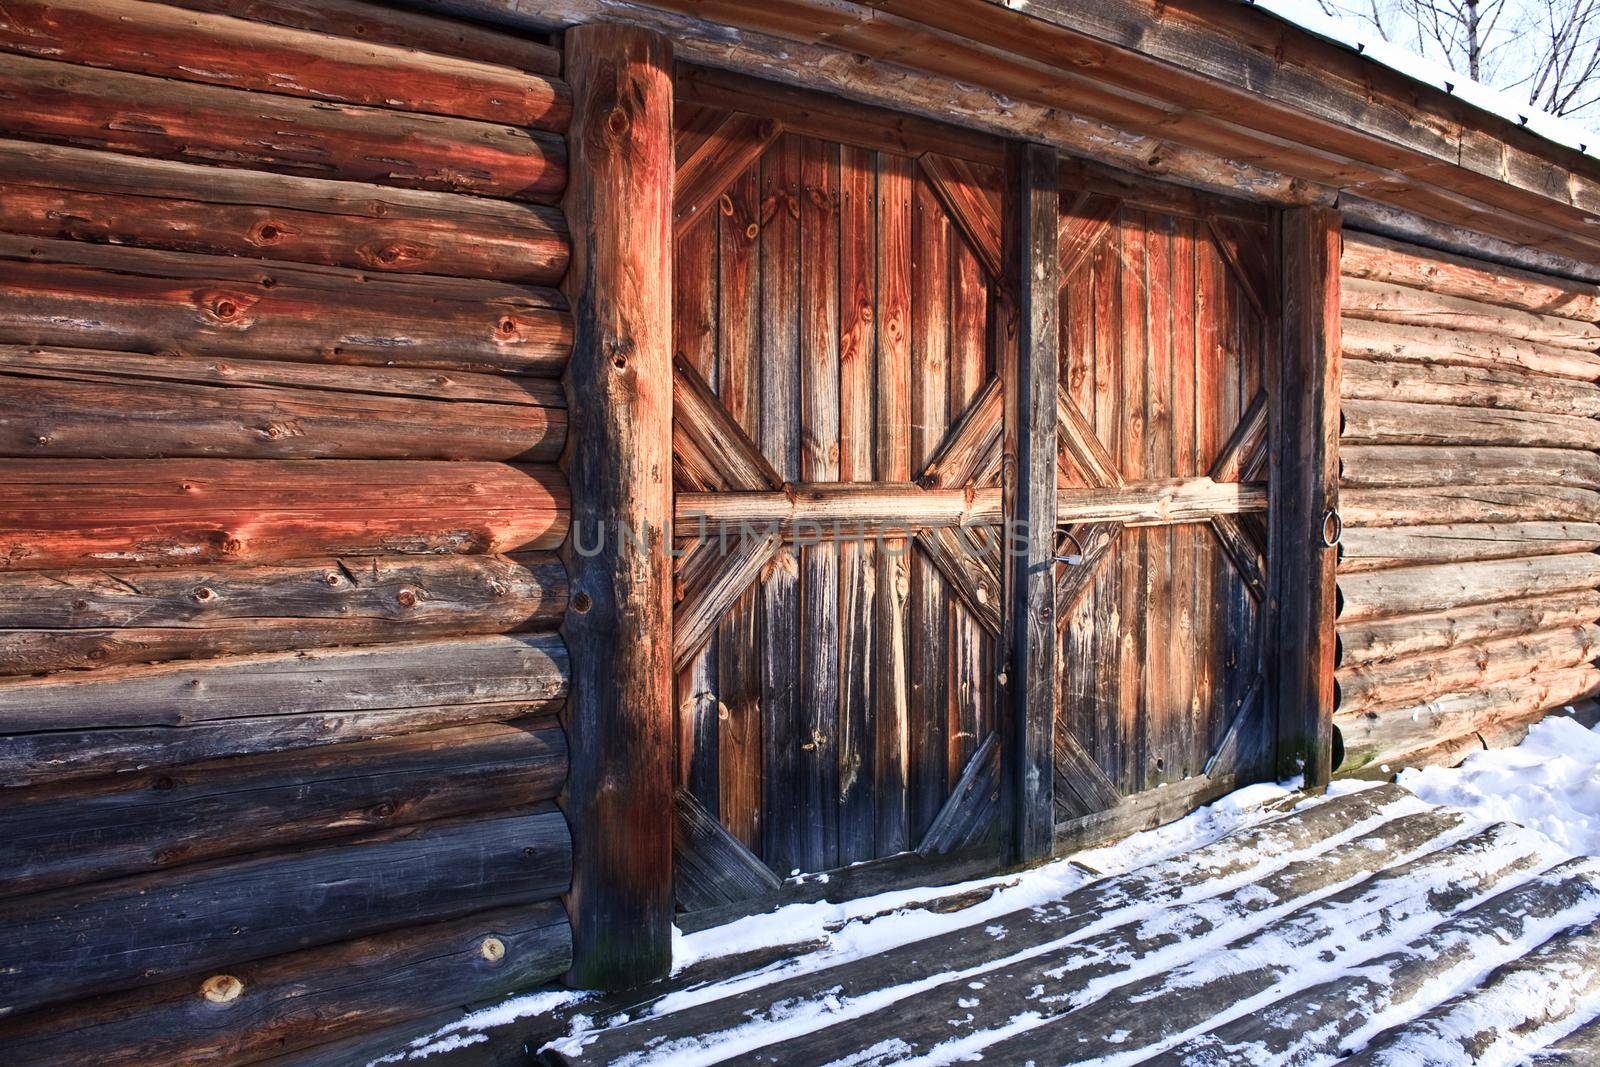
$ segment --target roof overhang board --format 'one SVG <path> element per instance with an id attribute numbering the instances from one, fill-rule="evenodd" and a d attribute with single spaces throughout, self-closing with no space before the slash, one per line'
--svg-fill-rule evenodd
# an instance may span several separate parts
<path id="1" fill-rule="evenodd" d="M 679 59 L 813 89 L 1010 136 L 1039 140 L 1124 169 L 1275 203 L 1331 203 L 1340 192 L 1583 262 L 1599 264 L 1600 164 L 1264 14 L 1224 0 L 1095 0 L 1012 0 L 1012 7 L 986 0 L 657 0 L 421 0 L 420 6 L 547 28 L 598 20 L 635 21 L 673 36 Z"/>

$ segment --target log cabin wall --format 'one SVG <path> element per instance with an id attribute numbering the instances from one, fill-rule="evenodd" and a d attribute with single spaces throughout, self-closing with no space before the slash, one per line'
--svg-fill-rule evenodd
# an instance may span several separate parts
<path id="1" fill-rule="evenodd" d="M 1341 508 L 1345 526 L 1338 565 L 1338 725 L 1345 747 L 1343 774 L 1423 762 L 1454 762 L 1474 749 L 1516 741 L 1525 725 L 1548 710 L 1600 691 L 1600 554 L 1600 314 L 1600 291 L 1591 285 L 1523 272 L 1346 230 L 1342 260 Z"/>
<path id="2" fill-rule="evenodd" d="M 554 717 L 566 695 L 566 572 L 552 552 L 566 535 L 564 370 L 572 331 L 558 291 L 570 250 L 560 210 L 569 104 L 557 50 L 531 38 L 351 2 L 20 0 L 0 15 L 0 581 L 0 1019 L 0 1043 L 13 1063 L 246 1063 L 543 982 L 567 970 L 572 936 L 558 897 L 571 880 L 570 834 L 553 802 L 566 776 L 566 743 Z"/>

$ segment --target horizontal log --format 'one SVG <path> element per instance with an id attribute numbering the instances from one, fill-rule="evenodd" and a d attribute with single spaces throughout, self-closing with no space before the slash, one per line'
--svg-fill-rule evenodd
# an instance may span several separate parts
<path id="1" fill-rule="evenodd" d="M 196 975 L 279 954 L 482 910 L 551 899 L 568 888 L 572 849 L 564 817 L 550 804 L 527 814 L 462 819 L 383 831 L 363 838 L 295 851 L 271 852 L 0 901 L 0 936 L 9 949 L 8 965 L 0 973 L 0 1016 L 182 975 Z"/>
<path id="2" fill-rule="evenodd" d="M 422 273 L 549 285 L 560 281 L 569 259 L 569 240 L 563 216 L 554 207 L 447 193 L 149 159 L 73 147 L 0 139 L 0 231 L 39 237 L 412 274 Z"/>
<path id="3" fill-rule="evenodd" d="M 1341 365 L 1340 396 L 1347 400 L 1393 401 L 1502 409 L 1588 417 L 1600 416 L 1600 386 L 1510 369 L 1422 364 L 1346 358 Z"/>
<path id="4" fill-rule="evenodd" d="M 1556 522 L 1524 522 L 1520 523 L 1445 524 L 1402 527 L 1362 527 L 1347 529 L 1339 545 L 1339 573 L 1347 573 L 1420 563 L 1436 563 L 1515 558 L 1600 550 L 1600 523 Z"/>
<path id="5" fill-rule="evenodd" d="M 323 101 L 466 118 L 563 133 L 571 116 L 571 93 L 559 79 L 461 58 L 424 54 L 376 41 L 365 42 L 135 0 L 9 0 L 0 16 L 0 50 L 88 66 Z"/>
<path id="6" fill-rule="evenodd" d="M 1498 723 L 1515 721 L 1600 692 L 1600 668 L 1589 663 L 1575 668 L 1535 673 L 1486 688 L 1442 696 L 1420 705 L 1372 713 L 1338 714 L 1334 717 L 1344 740 L 1346 756 L 1339 773 L 1358 772 L 1367 767 L 1389 765 L 1391 769 L 1435 761 L 1433 750 L 1455 738 L 1470 739 L 1475 750 L 1484 747 L 1477 735 Z M 1447 762 L 1459 761 L 1459 749 L 1450 749 L 1457 755 Z"/>
<path id="7" fill-rule="evenodd" d="M 258 563 L 320 555 L 380 555 L 396 553 L 476 554 L 555 547 L 565 538 L 568 515 L 566 485 L 555 467 L 350 460 L 307 462 L 264 460 L 17 460 L 0 466 L 0 569 L 79 567 L 130 567 L 152 564 Z"/>
<path id="8" fill-rule="evenodd" d="M 319 712 L 392 711 L 456 704 L 514 703 L 543 706 L 560 699 L 567 689 L 566 649 L 557 634 L 471 637 L 420 643 L 238 656 L 198 663 L 167 663 L 94 672 L 0 680 L 0 734 L 163 726 L 179 728 L 192 724 Z"/>
<path id="9" fill-rule="evenodd" d="M 1430 365 L 1466 366 L 1496 369 L 1513 369 L 1591 383 L 1600 378 L 1600 354 L 1546 346 L 1485 333 L 1454 329 L 1403 325 L 1346 317 L 1341 324 L 1341 347 L 1348 358 L 1383 360 Z"/>
<path id="10" fill-rule="evenodd" d="M 1415 657 L 1341 668 L 1336 673 L 1337 709 L 1344 714 L 1412 707 L 1448 694 L 1467 692 L 1526 677 L 1537 672 L 1567 669 L 1591 662 L 1600 648 L 1600 626 L 1590 625 L 1494 640 Z"/>
<path id="11" fill-rule="evenodd" d="M 1489 446 L 1432 447 L 1423 445 L 1368 445 L 1340 443 L 1341 485 L 1356 488 L 1527 485 L 1567 486 L 1585 489 L 1600 487 L 1600 456 L 1585 449 Z"/>
<path id="12" fill-rule="evenodd" d="M 560 295 L 546 289 L 464 279 L 373 276 L 346 269 L 0 236 L 0 298 L 8 312 L 0 322 L 0 343 L 345 364 L 426 367 L 470 371 L 505 371 L 557 377 L 571 350 L 571 323 Z"/>
<path id="13" fill-rule="evenodd" d="M 1593 353 L 1600 345 L 1600 325 L 1547 314 L 1537 314 L 1404 286 L 1346 277 L 1341 282 L 1341 306 L 1344 317 L 1407 325 L 1488 333 L 1549 346 Z"/>
<path id="14" fill-rule="evenodd" d="M 283 26 L 446 55 L 463 57 L 537 73 L 556 74 L 561 70 L 561 51 L 524 34 L 448 17 L 440 17 L 361 0 L 170 0 L 171 5 L 190 10 L 213 12 Z"/>
<path id="15" fill-rule="evenodd" d="M 564 733 L 550 720 L 521 720 L 507 724 L 483 724 L 373 741 L 226 759 L 162 770 L 33 789 L 0 791 L 0 896 L 30 893 L 221 858 L 480 812 L 519 808 L 554 799 L 566 779 L 567 761 Z"/>
<path id="16" fill-rule="evenodd" d="M 1525 559 L 1417 566 L 1345 575 L 1339 577 L 1340 622 L 1441 611 L 1471 605 L 1600 588 L 1600 556 L 1590 552 Z"/>
<path id="17" fill-rule="evenodd" d="M 224 758 L 391 737 L 464 726 L 554 716 L 565 702 L 563 698 L 515 702 L 476 702 L 431 707 L 373 711 L 330 711 L 185 723 L 177 728 L 168 725 L 130 728 L 52 731 L 11 736 L 0 747 L 0 786 L 19 787 L 58 783 Z"/>
<path id="18" fill-rule="evenodd" d="M 1338 630 L 1338 665 L 1352 666 L 1425 654 L 1477 643 L 1600 622 L 1600 590 L 1583 590 L 1556 594 L 1540 592 L 1524 600 L 1501 602 L 1393 618 L 1341 621 Z"/>
<path id="19" fill-rule="evenodd" d="M 1525 311 L 1600 324 L 1600 289 L 1591 284 L 1489 263 L 1365 233 L 1345 231 L 1340 268 L 1343 275 L 1375 282 L 1393 284 Z"/>
<path id="20" fill-rule="evenodd" d="M 387 388 L 383 372 L 363 368 L 350 375 L 351 381 L 328 388 L 324 368 L 289 363 L 219 362 L 68 349 L 33 349 L 0 344 L 0 457 L 81 458 L 217 457 L 275 459 L 395 459 L 555 461 L 566 441 L 566 405 L 551 383 L 473 374 L 467 387 L 493 402 L 427 398 L 410 395 L 403 371 L 397 388 Z"/>
<path id="21" fill-rule="evenodd" d="M 1401 488 L 1343 488 L 1339 507 L 1347 530 L 1364 527 L 1408 526 L 1452 523 L 1544 521 L 1591 521 L 1600 511 L 1600 494 L 1590 489 L 1562 486 L 1518 484 Z"/>
<path id="22" fill-rule="evenodd" d="M 318 102 L 270 93 L 248 92 L 0 53 L 0 130 L 7 135 L 163 158 L 550 203 L 559 198 L 566 181 L 566 147 L 558 135 L 479 121 Z"/>
<path id="23" fill-rule="evenodd" d="M 1463 445 L 1600 449 L 1600 422 L 1590 417 L 1439 404 L 1350 399 L 1341 404 L 1342 424 L 1341 441 L 1354 444 Z"/>
<path id="24" fill-rule="evenodd" d="M 1349 277 L 1411 288 L 1544 315 L 1553 315 L 1589 323 L 1600 323 L 1600 288 L 1586 283 L 1472 259 L 1347 229 L 1338 271 Z"/>
<path id="25" fill-rule="evenodd" d="M 255 1063 L 266 1057 L 293 1053 L 356 1033 L 393 1027 L 467 1004 L 499 1001 L 557 978 L 571 965 L 571 930 L 563 907 L 553 901 L 499 910 L 236 965 L 201 982 L 188 978 L 94 999 L 0 1023 L 0 1039 L 17 1067 L 89 1060 L 107 1063 Z"/>
<path id="26" fill-rule="evenodd" d="M 532 554 L 518 559 L 487 556 L 381 557 L 305 560 L 262 566 L 173 567 L 116 571 L 0 571 L 0 674 L 16 675 L 257 652 L 297 650 L 553 628 L 563 617 L 568 599 L 565 567 L 552 555 Z"/>

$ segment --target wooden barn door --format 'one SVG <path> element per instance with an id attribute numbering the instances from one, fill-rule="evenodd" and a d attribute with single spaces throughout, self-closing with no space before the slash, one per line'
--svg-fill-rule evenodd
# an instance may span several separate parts
<path id="1" fill-rule="evenodd" d="M 995 687 L 1000 609 L 1000 542 L 955 524 L 999 521 L 1001 416 L 996 354 L 1000 336 L 1001 156 L 997 148 L 916 126 L 797 106 L 784 92 L 696 71 L 680 77 L 675 288 L 675 468 L 678 547 L 675 631 L 679 723 L 677 885 L 681 908 L 722 906 L 778 887 L 779 879 L 915 850 L 928 855 L 998 846 L 1001 811 Z"/>
<path id="2" fill-rule="evenodd" d="M 1193 194 L 1108 182 L 1087 168 L 1069 167 L 1063 175 L 1060 405 L 1058 623 L 1060 641 L 1055 748 L 1058 844 L 1084 840 L 1176 814 L 1257 775 L 1270 773 L 1274 730 L 1263 708 L 1267 589 L 1268 403 L 1275 322 L 1276 256 L 1272 220 L 1253 208 Z"/>

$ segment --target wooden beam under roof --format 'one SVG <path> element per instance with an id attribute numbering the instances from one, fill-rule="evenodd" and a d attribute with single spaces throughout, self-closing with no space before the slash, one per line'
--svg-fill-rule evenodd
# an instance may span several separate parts
<path id="1" fill-rule="evenodd" d="M 1051 1 L 1015 11 L 986 0 L 774 0 L 758 5 L 722 0 L 656 0 L 652 3 L 568 0 L 420 0 L 429 7 L 548 28 L 601 19 L 638 21 L 672 36 L 683 59 L 1046 143 L 1134 171 L 1274 203 L 1328 203 L 1340 189 L 1456 226 L 1585 262 L 1600 262 L 1600 236 L 1586 233 L 1600 217 L 1600 164 L 1303 32 L 1222 0 L 1110 0 L 1090 6 Z"/>

